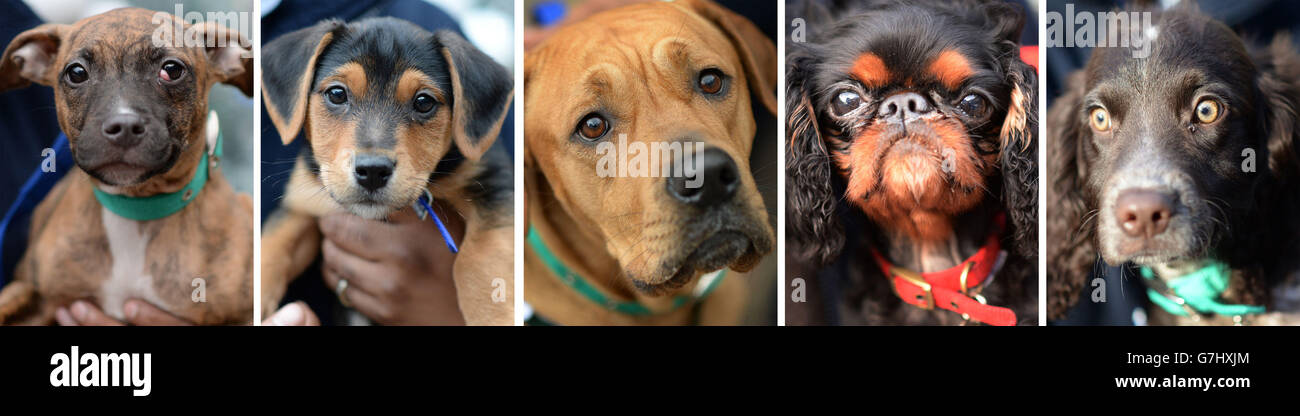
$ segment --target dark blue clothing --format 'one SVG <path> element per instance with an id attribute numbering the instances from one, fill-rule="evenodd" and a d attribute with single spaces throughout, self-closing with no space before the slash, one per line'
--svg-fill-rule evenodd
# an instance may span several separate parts
<path id="1" fill-rule="evenodd" d="M 50 172 L 43 172 L 39 167 L 29 175 L 21 187 L 16 188 L 15 203 L 10 206 L 0 221 L 0 265 L 0 288 L 10 280 L 13 271 L 25 250 L 29 232 L 31 215 L 43 198 L 69 170 L 75 166 L 66 136 L 59 133 L 52 147 L 54 151 L 55 169 Z"/>
<path id="2" fill-rule="evenodd" d="M 36 175 L 42 159 L 42 150 L 53 146 L 56 137 L 61 137 L 52 92 L 49 87 L 34 84 L 25 88 L 0 92 L 0 159 L 0 204 L 6 215 L 0 225 L 0 287 L 7 282 L 14 266 L 25 250 L 28 228 L 27 215 L 63 172 L 71 166 L 70 152 L 57 151 L 58 158 L 69 163 L 65 166 L 59 166 L 54 174 Z M 0 0 L 0 49 L 6 46 L 20 33 L 44 23 L 20 0 Z M 21 192 L 32 195 L 22 209 L 13 205 Z"/>

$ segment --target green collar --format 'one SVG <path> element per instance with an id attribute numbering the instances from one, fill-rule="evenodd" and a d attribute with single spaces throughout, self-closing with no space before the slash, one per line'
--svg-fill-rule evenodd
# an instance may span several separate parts
<path id="1" fill-rule="evenodd" d="M 646 306 L 634 301 L 625 301 L 614 299 L 603 293 L 581 276 L 575 273 L 561 262 L 549 249 L 541 239 L 534 228 L 530 227 L 528 231 L 527 241 L 553 274 L 560 280 L 587 299 L 612 311 L 635 316 L 647 316 L 657 314 Z M 718 286 L 725 276 L 725 269 L 707 274 L 701 277 L 699 285 L 692 294 L 675 296 L 669 312 L 707 297 Z"/>
<path id="2" fill-rule="evenodd" d="M 146 221 L 164 218 L 173 214 L 184 208 L 191 202 L 196 199 L 208 180 L 210 164 L 215 168 L 222 155 L 222 134 L 218 131 L 215 145 L 203 153 L 197 169 L 191 181 L 184 187 L 174 192 L 143 197 L 133 197 L 122 195 L 111 194 L 94 187 L 94 195 L 101 205 L 117 215 L 131 220 Z M 212 157 L 212 163 L 208 162 L 210 153 Z M 210 127 L 217 123 L 209 123 Z"/>
<path id="3" fill-rule="evenodd" d="M 1180 277 L 1166 281 L 1160 280 L 1150 268 L 1144 266 L 1140 268 L 1141 275 L 1148 283 L 1147 293 L 1151 301 L 1171 314 L 1179 316 L 1189 316 L 1191 311 L 1204 314 L 1214 314 L 1232 316 L 1265 313 L 1265 306 L 1226 304 L 1219 301 L 1220 296 L 1227 288 L 1230 277 L 1230 270 L 1227 264 L 1216 260 L 1211 260 L 1202 268 Z M 1155 287 L 1163 284 L 1167 290 L 1159 290 Z"/>

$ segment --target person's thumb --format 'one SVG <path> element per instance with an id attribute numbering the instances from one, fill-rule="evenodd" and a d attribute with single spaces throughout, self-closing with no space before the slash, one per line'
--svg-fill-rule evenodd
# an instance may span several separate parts
<path id="1" fill-rule="evenodd" d="M 267 319 L 263 321 L 263 326 L 320 326 L 319 320 L 316 316 L 305 303 L 301 301 L 297 301 L 283 307 Z"/>

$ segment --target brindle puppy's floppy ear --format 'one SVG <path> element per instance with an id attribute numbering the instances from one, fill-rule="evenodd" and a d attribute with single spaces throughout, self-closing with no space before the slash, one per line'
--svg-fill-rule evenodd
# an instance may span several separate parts
<path id="1" fill-rule="evenodd" d="M 237 31 L 214 22 L 208 22 L 200 25 L 197 29 L 205 40 L 205 50 L 210 73 L 214 74 L 216 80 L 239 88 L 244 94 L 251 97 L 253 92 L 253 60 L 251 52 L 251 44 L 245 36 Z"/>
<path id="2" fill-rule="evenodd" d="M 63 35 L 70 26 L 61 24 L 44 24 L 21 33 L 13 39 L 3 53 L 3 59 L 0 63 L 0 91 L 25 87 L 34 82 L 47 86 L 56 85 L 61 68 L 56 67 L 56 59 Z"/>
<path id="3" fill-rule="evenodd" d="M 693 9 L 696 13 L 710 21 L 725 33 L 740 57 L 746 72 L 746 77 L 753 95 L 774 115 L 778 111 L 775 92 L 777 87 L 777 58 L 775 43 L 766 36 L 749 20 L 717 4 L 707 0 L 689 0 L 683 2 Z"/>
<path id="4" fill-rule="evenodd" d="M 1064 95 L 1058 98 L 1050 110 L 1046 142 L 1047 160 L 1050 166 L 1046 197 L 1047 219 L 1046 253 L 1047 263 L 1047 310 L 1049 319 L 1061 319 L 1078 300 L 1086 282 L 1093 270 L 1098 257 L 1094 242 L 1096 224 L 1085 220 L 1090 213 L 1094 213 L 1095 202 L 1089 196 L 1095 192 L 1088 184 L 1090 161 L 1097 154 L 1084 119 L 1083 97 L 1086 93 L 1084 73 L 1080 70 L 1069 77 Z"/>
<path id="5" fill-rule="evenodd" d="M 307 100 L 314 80 L 317 59 L 335 36 L 336 32 L 345 27 L 343 22 L 331 19 L 320 22 L 312 26 L 283 35 L 264 46 L 261 60 L 262 70 L 261 76 L 263 99 L 266 109 L 284 144 L 291 143 L 300 131 L 306 115 Z"/>
<path id="6" fill-rule="evenodd" d="M 434 38 L 438 50 L 446 60 L 453 90 L 451 95 L 452 123 L 452 133 L 454 142 L 465 157 L 472 161 L 477 161 L 496 139 L 513 97 L 513 78 L 510 72 L 454 32 L 444 30 L 435 33 Z"/>

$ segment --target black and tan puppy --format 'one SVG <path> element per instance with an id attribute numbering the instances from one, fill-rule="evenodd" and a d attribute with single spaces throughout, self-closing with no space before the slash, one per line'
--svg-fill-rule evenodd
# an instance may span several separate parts
<path id="1" fill-rule="evenodd" d="M 124 320 L 124 302 L 129 299 L 143 299 L 181 318 L 200 324 L 252 323 L 252 208 L 249 196 L 235 193 L 220 171 L 214 148 L 217 144 L 216 119 L 208 114 L 208 93 L 216 83 L 232 84 L 251 96 L 253 63 L 236 32 L 214 23 L 191 26 L 166 13 L 128 8 L 114 10 L 70 24 L 46 24 L 22 33 L 10 43 L 0 64 L 0 90 L 23 87 L 33 82 L 54 88 L 60 126 L 69 140 L 77 168 L 63 177 L 33 213 L 28 248 L 18 265 L 15 280 L 0 292 L 0 323 L 51 323 L 56 309 L 78 299 L 92 300 L 111 317 Z M 189 46 L 175 38 L 158 42 L 177 23 L 204 44 Z M 196 278 L 203 278 L 205 294 L 199 302 L 192 296 Z M 101 201 L 119 201 L 113 208 Z"/>
<path id="2" fill-rule="evenodd" d="M 302 131 L 310 143 L 297 162 L 279 211 L 263 227 L 261 310 L 273 310 L 292 279 L 302 273 L 320 251 L 321 236 L 315 219 L 323 214 L 345 211 L 369 219 L 382 219 L 410 207 L 428 191 L 435 201 L 464 217 L 466 231 L 452 270 L 461 312 L 469 325 L 507 325 L 513 323 L 512 172 L 510 158 L 500 146 L 492 147 L 512 99 L 512 80 L 508 71 L 453 32 L 430 33 L 413 24 L 395 18 L 376 18 L 347 23 L 331 19 L 285 35 L 265 45 L 262 77 L 264 104 L 282 139 L 288 144 Z M 413 241 L 409 244 L 442 244 L 435 234 L 427 241 Z"/>
<path id="3" fill-rule="evenodd" d="M 1145 297 L 1153 302 L 1148 316 L 1155 324 L 1294 324 L 1298 320 L 1296 288 L 1300 281 L 1300 163 L 1295 149 L 1300 140 L 1296 111 L 1300 106 L 1300 56 L 1287 35 L 1278 36 L 1268 47 L 1247 44 L 1228 27 L 1188 5 L 1154 13 L 1151 29 L 1144 31 L 1150 56 L 1136 58 L 1131 48 L 1095 47 L 1086 68 L 1070 76 L 1066 92 L 1052 105 L 1048 130 L 1048 161 L 1052 168 L 1047 190 L 1048 313 L 1051 319 L 1061 319 L 1077 301 L 1100 261 L 1122 267 L 1128 277 L 1140 279 L 1150 288 Z M 1193 279 L 1206 283 L 1200 294 L 1184 293 L 1183 285 Z"/>
<path id="4" fill-rule="evenodd" d="M 808 40 L 787 45 L 787 96 L 789 150 L 787 160 L 788 224 L 794 262 L 807 265 L 819 284 L 840 288 L 829 302 L 845 324 L 960 324 L 968 320 L 998 325 L 1036 323 L 1037 191 L 1036 138 L 1036 71 L 1020 58 L 1019 41 L 1025 22 L 1023 10 L 1001 1 L 882 1 L 863 1 L 842 7 L 812 0 L 790 12 L 806 22 Z"/>

